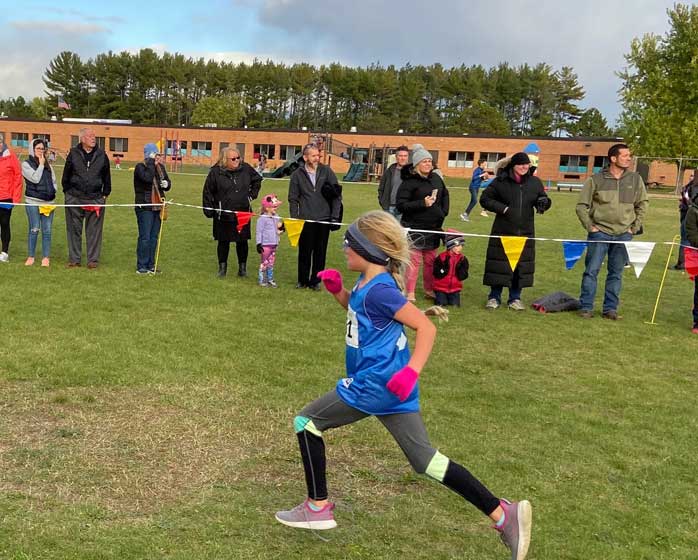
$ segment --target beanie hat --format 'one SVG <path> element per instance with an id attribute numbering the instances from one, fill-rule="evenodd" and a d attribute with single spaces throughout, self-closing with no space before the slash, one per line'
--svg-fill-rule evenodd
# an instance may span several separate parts
<path id="1" fill-rule="evenodd" d="M 465 242 L 464 237 L 461 233 L 456 230 L 448 228 L 447 233 L 451 233 L 445 236 L 445 243 L 446 249 L 450 250 L 457 246 L 463 246 Z"/>
<path id="2" fill-rule="evenodd" d="M 526 153 L 520 152 L 515 154 L 511 157 L 510 164 L 511 166 L 520 165 L 531 164 L 529 157 Z"/>
<path id="3" fill-rule="evenodd" d="M 411 159 L 413 166 L 417 166 L 420 162 L 426 159 L 433 159 L 432 155 L 420 144 L 415 144 L 411 155 Z"/>
<path id="4" fill-rule="evenodd" d="M 147 143 L 144 147 L 144 159 L 154 158 L 155 155 L 159 153 L 158 146 L 154 143 Z"/>
<path id="5" fill-rule="evenodd" d="M 267 208 L 272 208 L 277 209 L 282 203 L 275 194 L 271 193 L 266 195 L 262 198 L 262 207 L 266 209 Z"/>

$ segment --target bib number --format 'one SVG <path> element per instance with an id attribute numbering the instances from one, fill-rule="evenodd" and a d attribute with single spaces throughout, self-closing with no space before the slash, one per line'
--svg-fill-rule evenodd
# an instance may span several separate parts
<path id="1" fill-rule="evenodd" d="M 346 330 L 345 341 L 347 346 L 354 348 L 359 348 L 359 332 L 357 316 L 353 309 L 349 306 L 347 310 Z"/>

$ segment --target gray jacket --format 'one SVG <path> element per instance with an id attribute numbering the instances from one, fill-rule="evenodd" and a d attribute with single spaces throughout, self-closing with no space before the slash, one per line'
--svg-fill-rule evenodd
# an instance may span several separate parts
<path id="1" fill-rule="evenodd" d="M 393 179 L 394 171 L 397 167 L 397 163 L 394 163 L 386 169 L 381 178 L 378 188 L 378 200 L 379 204 L 384 211 L 388 211 L 391 204 L 391 196 L 393 188 Z"/>

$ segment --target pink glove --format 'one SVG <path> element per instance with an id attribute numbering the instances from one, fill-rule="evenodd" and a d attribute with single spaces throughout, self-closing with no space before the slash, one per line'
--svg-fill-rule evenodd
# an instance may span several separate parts
<path id="1" fill-rule="evenodd" d="M 335 269 L 326 269 L 317 273 L 318 278 L 322 281 L 327 291 L 333 294 L 337 294 L 341 292 L 343 288 L 343 284 L 342 277 L 339 271 Z"/>
<path id="2" fill-rule="evenodd" d="M 400 370 L 392 375 L 386 386 L 389 391 L 398 397 L 401 402 L 403 402 L 408 398 L 415 386 L 419 375 L 420 374 L 407 365 Z"/>

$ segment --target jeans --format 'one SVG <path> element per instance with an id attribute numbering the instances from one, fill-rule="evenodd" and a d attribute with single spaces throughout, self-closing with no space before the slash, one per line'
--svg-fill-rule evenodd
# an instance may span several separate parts
<path id="1" fill-rule="evenodd" d="M 389 207 L 388 212 L 395 217 L 398 222 L 400 222 L 402 217 L 401 213 L 397 211 L 397 207 L 392 205 L 390 206 Z"/>
<path id="2" fill-rule="evenodd" d="M 469 188 L 471 199 L 465 211 L 465 215 L 469 215 L 473 208 L 477 205 L 478 199 L 478 195 L 479 187 L 471 188 L 473 187 Z"/>
<path id="3" fill-rule="evenodd" d="M 50 257 L 52 224 L 54 215 L 54 211 L 50 212 L 48 216 L 40 213 L 39 206 L 29 205 L 25 207 L 29 225 L 28 248 L 28 256 L 34 258 L 37 245 L 39 231 L 41 231 L 42 237 L 42 257 L 46 258 Z"/>
<path id="4" fill-rule="evenodd" d="M 153 211 L 149 208 L 135 208 L 138 226 L 137 257 L 137 270 L 142 271 L 151 271 L 155 269 L 155 257 L 159 233 L 161 225 L 160 211 Z"/>
<path id="5" fill-rule="evenodd" d="M 609 241 L 629 241 L 633 238 L 629 232 L 614 236 L 600 231 L 588 234 L 588 244 L 585 262 L 585 270 L 582 277 L 580 301 L 582 311 L 591 311 L 593 308 L 597 285 L 597 278 L 605 257 L 607 257 L 607 270 L 603 306 L 603 313 L 617 310 L 622 283 L 623 270 L 627 260 L 627 253 L 624 243 L 605 243 Z"/>
<path id="6" fill-rule="evenodd" d="M 518 267 L 514 271 L 512 277 L 511 285 L 509 288 L 509 295 L 508 302 L 509 304 L 516 300 L 520 300 L 521 298 L 522 289 L 520 285 L 519 271 Z M 489 296 L 488 294 L 488 299 L 494 299 L 499 303 L 501 303 L 501 298 L 504 286 L 491 286 Z"/>

